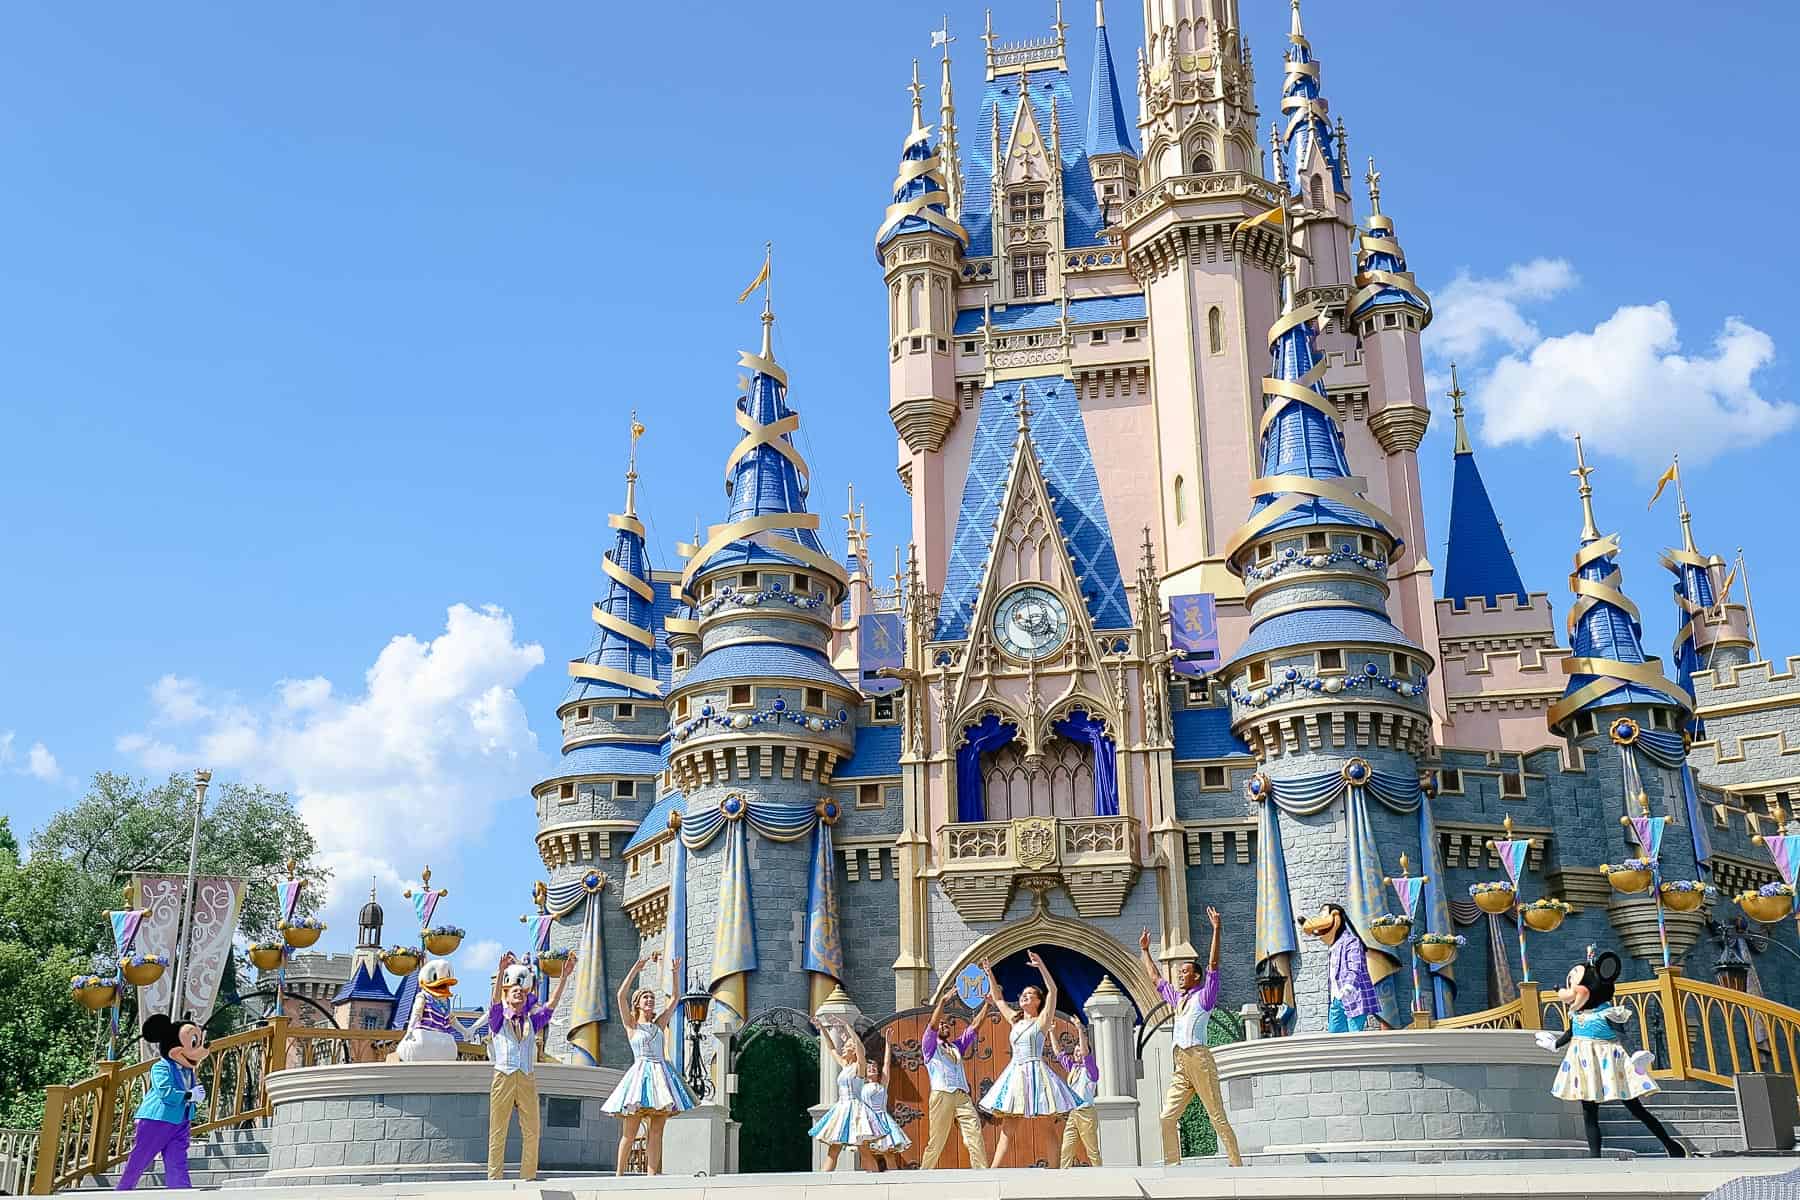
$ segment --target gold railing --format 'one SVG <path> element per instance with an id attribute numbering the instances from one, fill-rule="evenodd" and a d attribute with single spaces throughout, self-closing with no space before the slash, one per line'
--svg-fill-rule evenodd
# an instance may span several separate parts
<path id="1" fill-rule="evenodd" d="M 1729 988 L 1685 978 L 1678 968 L 1663 968 L 1652 979 L 1619 985 L 1614 1001 L 1632 1011 L 1639 1043 L 1656 1054 L 1651 1076 L 1664 1079 L 1699 1080 L 1729 1087 L 1738 1073 L 1779 1073 L 1788 1075 L 1800 1087 L 1800 1010 Z M 1520 985 L 1521 998 L 1502 1006 L 1435 1022 L 1437 1029 L 1565 1029 L 1567 1016 L 1562 1003 L 1534 983 Z M 1433 1024 L 1428 1017 L 1416 1024 Z"/>
<path id="2" fill-rule="evenodd" d="M 198 1071 L 198 1082 L 206 1089 L 206 1099 L 191 1130 L 195 1136 L 267 1118 L 269 1112 L 265 1081 L 269 1070 L 379 1058 L 398 1036 L 392 1030 L 354 1030 L 292 1025 L 289 1018 L 279 1015 L 263 1026 L 217 1039 Z M 36 1156 L 28 1194 L 47 1195 L 117 1167 L 128 1156 L 135 1131 L 134 1114 L 145 1093 L 153 1063 L 96 1063 L 98 1074 L 74 1084 L 47 1087 L 43 1125 L 37 1133 Z"/>

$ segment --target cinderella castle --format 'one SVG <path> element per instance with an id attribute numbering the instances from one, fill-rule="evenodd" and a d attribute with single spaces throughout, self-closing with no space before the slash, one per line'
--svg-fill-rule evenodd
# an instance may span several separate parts
<path id="1" fill-rule="evenodd" d="M 1590 944 L 1617 949 L 1637 978 L 1668 962 L 1711 981 L 1738 915 L 1729 897 L 1778 877 L 1753 835 L 1783 823 L 1796 675 L 1760 659 L 1727 564 L 1701 549 L 1682 494 L 1678 546 L 1665 552 L 1681 628 L 1668 665 L 1647 652 L 1616 538 L 1604 531 L 1609 496 L 1571 448 L 1569 597 L 1531 590 L 1517 569 L 1456 407 L 1451 461 L 1419 460 L 1430 415 L 1419 342 L 1433 315 L 1373 166 L 1358 175 L 1295 0 L 1272 127 L 1263 125 L 1237 0 L 1145 0 L 1145 43 L 1122 81 L 1102 9 L 1081 96 L 1059 9 L 1048 35 L 1010 42 L 985 33 L 985 81 L 973 115 L 954 98 L 948 31 L 936 114 L 917 78 L 892 187 L 870 204 L 879 282 L 868 280 L 869 353 L 884 313 L 896 468 L 912 508 L 903 567 L 882 578 L 860 513 L 824 519 L 796 439 L 807 392 L 774 357 L 766 302 L 759 350 L 741 353 L 738 395 L 690 404 L 693 428 L 719 430 L 719 521 L 677 548 L 651 547 L 636 509 L 635 453 L 599 564 L 591 644 L 570 664 L 558 768 L 534 788 L 551 947 L 584 951 L 550 1048 L 572 1062 L 621 1061 L 627 1054 L 613 994 L 638 955 L 661 949 L 659 989 L 709 988 L 720 1022 L 847 1002 L 873 1017 L 927 1005 L 973 963 L 991 960 L 1008 989 L 1025 980 L 1024 951 L 1043 950 L 1070 1010 L 1113 987 L 1147 1019 L 1159 1004 L 1134 959 L 1140 929 L 1164 961 L 1204 954 L 1208 906 L 1223 913 L 1225 1008 L 1255 1001 L 1259 970 L 1282 972 L 1298 1029 L 1323 1028 L 1327 954 L 1296 922 L 1336 903 L 1364 939 L 1391 1024 L 1503 1004 L 1525 974 L 1514 917 L 1480 911 L 1469 888 L 1516 874 L 1519 899 L 1560 898 L 1572 909 L 1557 931 L 1529 934 L 1529 955 L 1552 986 Z M 1387 878 L 1422 878 L 1415 928 L 1468 943 L 1413 988 L 1404 954 L 1369 937 L 1373 920 L 1398 904 Z M 1613 890 L 1601 865 L 1655 856 L 1662 880 L 1716 885 L 1718 897 L 1687 913 Z M 1759 937 L 1751 973 L 1771 995 L 1800 995 L 1798 964 Z M 1426 518 L 1421 472 L 1451 472 L 1452 510 Z"/>

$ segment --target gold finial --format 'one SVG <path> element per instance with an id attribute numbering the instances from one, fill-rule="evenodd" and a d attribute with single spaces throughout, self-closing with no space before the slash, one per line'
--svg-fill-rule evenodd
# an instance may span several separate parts
<path id="1" fill-rule="evenodd" d="M 1382 176 L 1376 165 L 1375 157 L 1371 155 L 1368 159 L 1368 169 L 1365 175 L 1365 179 L 1368 189 L 1372 215 L 1381 215 L 1380 201 L 1381 193 L 1380 185 Z"/>
<path id="2" fill-rule="evenodd" d="M 297 868 L 297 863 L 295 859 L 289 858 L 285 864 L 286 871 L 288 879 L 294 879 Z"/>
<path id="3" fill-rule="evenodd" d="M 772 305 L 772 241 L 765 241 L 765 263 L 763 272 L 764 308 L 761 315 L 762 327 L 762 340 L 761 357 L 766 360 L 773 361 L 772 346 L 772 327 L 774 320 Z"/>
<path id="4" fill-rule="evenodd" d="M 1402 852 L 1399 857 L 1400 867 L 1403 878 L 1409 874 L 1409 862 L 1406 854 Z"/>
<path id="5" fill-rule="evenodd" d="M 991 79 L 994 66 L 994 58 L 997 40 L 993 30 L 992 19 L 992 11 L 989 7 L 985 13 L 985 28 L 983 38 L 986 48 L 987 70 Z M 994 120 L 998 121 L 998 107 L 996 104 Z"/>
<path id="6" fill-rule="evenodd" d="M 1290 41 L 1298 42 L 1304 40 L 1304 35 L 1302 25 L 1300 0 L 1291 0 L 1291 16 Z"/>
<path id="7" fill-rule="evenodd" d="M 1272 171 L 1272 182 L 1276 183 L 1281 190 L 1284 204 L 1287 190 L 1287 175 L 1282 144 L 1277 123 L 1272 121 L 1270 127 L 1270 140 Z"/>
<path id="8" fill-rule="evenodd" d="M 856 521 L 856 507 L 854 493 L 854 482 L 847 484 L 847 508 L 842 517 L 846 522 L 848 539 L 854 541 L 857 532 Z"/>
<path id="9" fill-rule="evenodd" d="M 1020 436 L 1029 436 L 1029 420 L 1031 413 L 1030 402 L 1026 386 L 1021 382 L 1015 395 L 1015 409 L 1017 420 L 1017 431 Z"/>
<path id="10" fill-rule="evenodd" d="M 1103 28 L 1105 25 L 1104 0 L 1095 0 L 1096 8 L 1096 13 L 1095 20 L 1096 28 Z"/>
<path id="11" fill-rule="evenodd" d="M 421 876 L 421 893 L 429 893 L 432 872 L 428 865 L 422 867 Z M 447 897 L 448 893 L 447 889 L 439 888 L 435 891 L 439 899 Z M 413 888 L 403 889 L 402 897 L 410 899 L 414 894 Z"/>
<path id="12" fill-rule="evenodd" d="M 1577 434 L 1574 438 L 1578 464 L 1570 473 L 1579 479 L 1578 493 L 1583 507 L 1584 526 L 1581 535 L 1581 540 L 1584 544 L 1598 539 L 1600 535 L 1596 525 L 1591 501 L 1592 489 L 1589 478 L 1594 469 L 1586 464 L 1581 435 Z"/>
<path id="13" fill-rule="evenodd" d="M 628 469 L 626 475 L 626 497 L 623 516 L 635 517 L 635 490 L 638 477 L 635 467 L 637 442 L 645 431 L 645 426 L 639 422 L 635 408 L 631 412 L 628 463 Z"/>
<path id="14" fill-rule="evenodd" d="M 369 896 L 370 901 L 373 902 L 377 900 L 377 879 L 372 874 L 371 879 L 371 886 Z"/>
<path id="15" fill-rule="evenodd" d="M 1691 530 L 1691 514 L 1685 498 L 1685 489 L 1679 470 L 1679 454 L 1673 456 L 1672 467 L 1677 488 L 1679 516 L 1684 542 L 1684 548 L 1691 553 L 1698 553 Z"/>
<path id="16" fill-rule="evenodd" d="M 1063 21 L 1062 0 L 1055 0 L 1053 28 L 1058 54 L 1063 54 L 1065 47 L 1065 35 L 1068 25 Z"/>
<path id="17" fill-rule="evenodd" d="M 1455 434 L 1454 455 L 1472 454 L 1472 448 L 1468 438 L 1463 400 L 1467 394 L 1460 388 L 1455 362 L 1450 363 L 1452 389 L 1445 395 L 1453 401 L 1453 411 Z M 1378 196 L 1378 187 L 1374 194 Z"/>
<path id="18" fill-rule="evenodd" d="M 912 113 L 912 128 L 915 134 L 923 128 L 922 115 L 922 106 L 923 86 L 920 80 L 919 71 L 919 60 L 915 57 L 912 62 L 912 78 L 908 89 L 911 95 Z"/>

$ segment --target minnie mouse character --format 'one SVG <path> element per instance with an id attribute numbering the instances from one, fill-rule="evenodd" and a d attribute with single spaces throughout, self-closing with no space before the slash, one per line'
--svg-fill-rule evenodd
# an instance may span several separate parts
<path id="1" fill-rule="evenodd" d="M 160 1054 L 152 1069 L 145 1097 L 135 1113 L 135 1136 L 130 1154 L 116 1185 L 116 1190 L 132 1190 L 158 1153 L 162 1156 L 165 1188 L 191 1189 L 188 1161 L 191 1121 L 206 1098 L 205 1088 L 197 1081 L 197 1067 L 209 1054 L 203 1031 L 197 1023 L 187 1020 L 177 1022 L 160 1012 L 146 1019 L 140 1036 L 157 1047 Z"/>
<path id="2" fill-rule="evenodd" d="M 1555 993 L 1568 1013 L 1568 1027 L 1560 1036 L 1551 1031 L 1538 1031 L 1536 1041 L 1545 1050 L 1567 1049 L 1551 1092 L 1559 1099 L 1580 1101 L 1590 1157 L 1602 1156 L 1598 1104 L 1617 1100 L 1655 1136 L 1672 1158 L 1687 1157 L 1687 1151 L 1643 1104 L 1641 1098 L 1659 1090 L 1649 1071 L 1652 1055 L 1648 1050 L 1629 1055 L 1620 1041 L 1619 1028 L 1631 1019 L 1630 1009 L 1612 1004 L 1621 962 L 1617 955 L 1606 951 L 1594 959 L 1571 968 L 1564 986 Z"/>

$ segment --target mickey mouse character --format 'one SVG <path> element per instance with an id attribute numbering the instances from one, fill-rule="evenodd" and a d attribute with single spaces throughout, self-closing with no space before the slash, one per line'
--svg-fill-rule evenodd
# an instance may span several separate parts
<path id="1" fill-rule="evenodd" d="M 1547 1050 L 1567 1049 L 1551 1091 L 1559 1099 L 1580 1101 L 1590 1157 L 1602 1156 L 1598 1104 L 1617 1100 L 1655 1136 L 1672 1158 L 1687 1157 L 1687 1151 L 1643 1104 L 1641 1098 L 1659 1090 L 1648 1071 L 1653 1056 L 1648 1050 L 1629 1055 L 1620 1040 L 1619 1028 L 1631 1019 L 1630 1009 L 1612 1004 L 1621 962 L 1617 955 L 1607 951 L 1595 959 L 1574 966 L 1556 995 L 1565 1004 L 1569 1026 L 1559 1035 L 1550 1030 L 1536 1033 L 1537 1044 Z"/>
<path id="2" fill-rule="evenodd" d="M 197 1081 L 197 1067 L 208 1055 L 204 1032 L 197 1023 L 189 1020 L 175 1021 L 160 1012 L 146 1019 L 141 1036 L 159 1049 L 144 1099 L 135 1113 L 135 1136 L 130 1153 L 115 1190 L 133 1190 L 143 1172 L 160 1153 L 163 1162 L 164 1186 L 169 1189 L 191 1189 L 188 1161 L 191 1123 L 206 1098 L 205 1088 Z"/>

